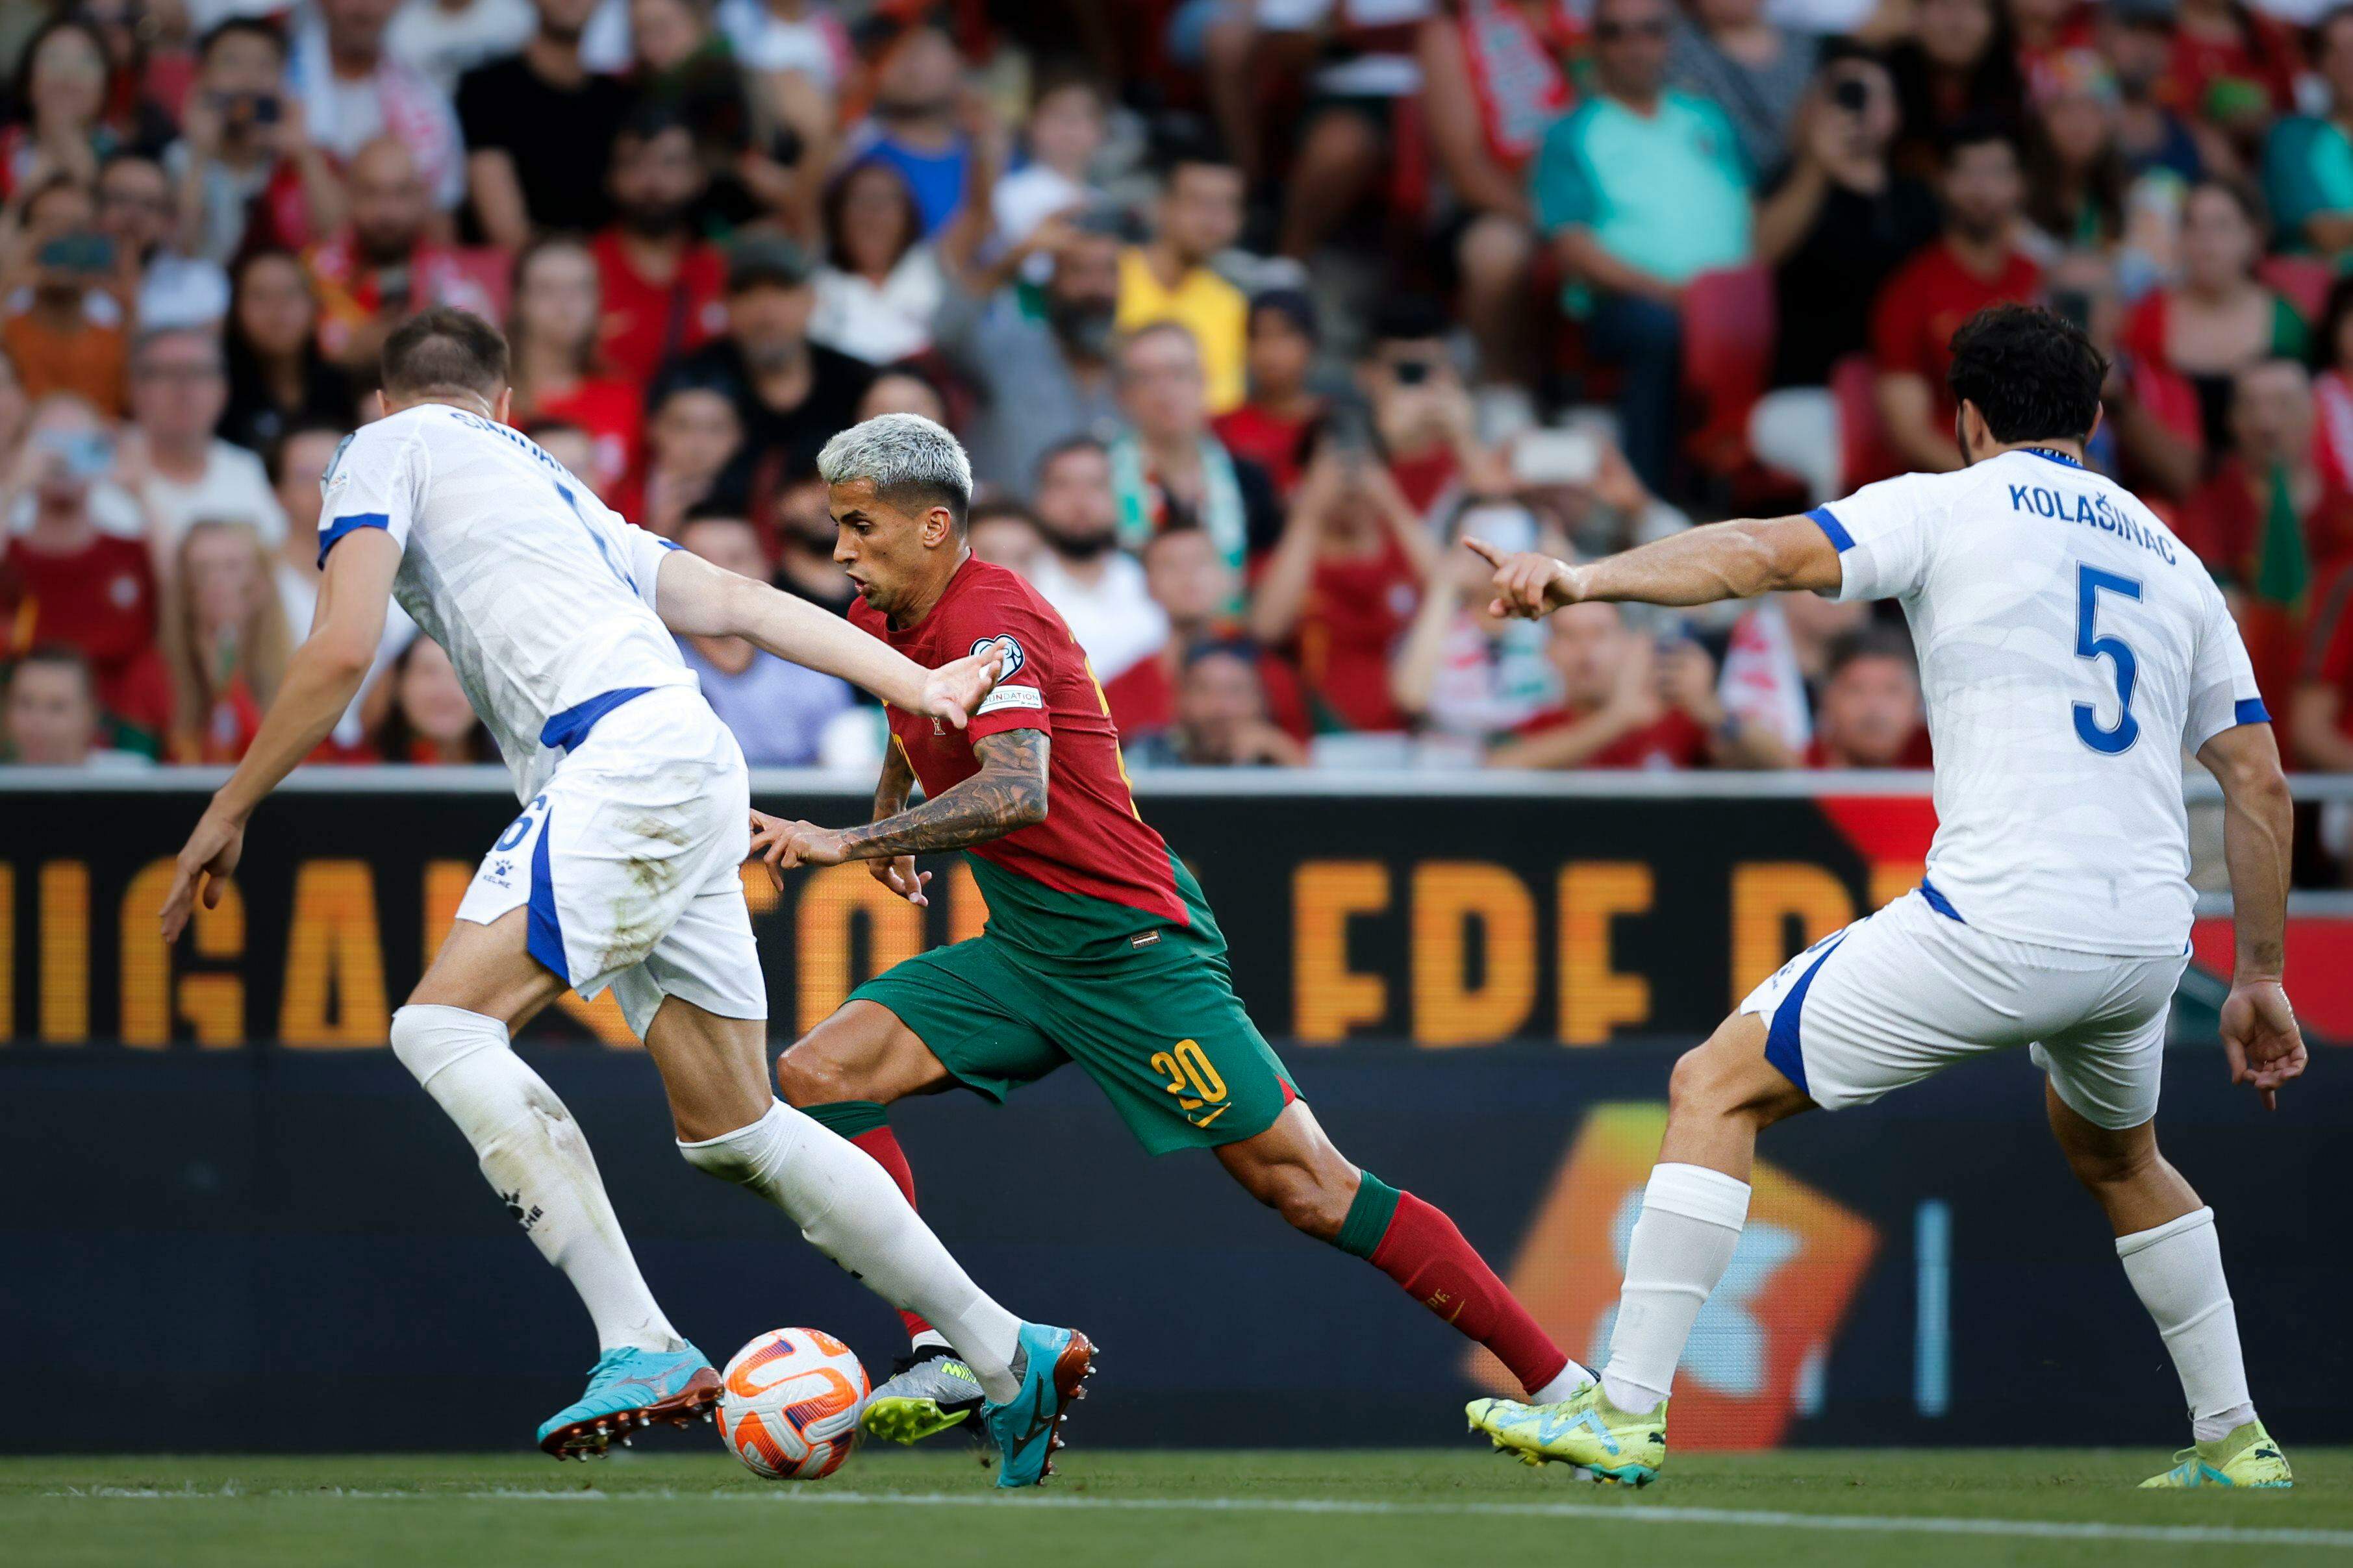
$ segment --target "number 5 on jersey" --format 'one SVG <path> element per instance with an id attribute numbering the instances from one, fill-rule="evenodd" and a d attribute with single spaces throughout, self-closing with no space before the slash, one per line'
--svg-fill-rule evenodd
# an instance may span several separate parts
<path id="1" fill-rule="evenodd" d="M 2138 671 L 2135 652 L 2120 636 L 2097 633 L 2098 595 L 2104 591 L 2137 602 L 2143 597 L 2140 581 L 2078 563 L 2076 656 L 2093 661 L 2104 657 L 2112 660 L 2118 706 L 2116 722 L 2110 728 L 2099 726 L 2097 704 L 2079 701 L 2073 705 L 2073 727 L 2081 742 L 2096 752 L 2112 756 L 2128 751 L 2137 741 L 2141 727 L 2130 710 Z"/>

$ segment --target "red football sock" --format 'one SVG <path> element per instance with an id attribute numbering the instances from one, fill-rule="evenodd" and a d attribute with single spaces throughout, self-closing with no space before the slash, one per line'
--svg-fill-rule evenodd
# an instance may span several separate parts
<path id="1" fill-rule="evenodd" d="M 1447 1215 L 1409 1193 L 1400 1193 L 1394 1215 L 1369 1259 L 1413 1297 L 1464 1334 L 1490 1349 L 1532 1394 L 1564 1370 L 1568 1359 L 1465 1239 Z"/>
<path id="2" fill-rule="evenodd" d="M 915 1187 L 911 1167 L 892 1129 L 885 1125 L 856 1134 L 849 1141 L 868 1153 L 895 1182 L 911 1207 L 916 1206 Z M 923 1333 L 934 1331 L 932 1324 L 916 1313 L 902 1310 L 899 1314 L 911 1339 Z"/>

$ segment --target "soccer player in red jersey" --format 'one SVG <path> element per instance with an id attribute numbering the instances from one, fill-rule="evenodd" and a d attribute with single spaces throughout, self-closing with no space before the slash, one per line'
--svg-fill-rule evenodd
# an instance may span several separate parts
<path id="1" fill-rule="evenodd" d="M 754 816 L 754 845 L 776 868 L 862 860 L 892 890 L 921 905 L 931 873 L 916 870 L 917 854 L 964 848 L 990 910 L 984 935 L 917 955 L 869 982 L 778 1061 L 783 1098 L 866 1149 L 915 1198 L 910 1167 L 887 1123 L 885 1107 L 902 1096 L 961 1085 L 997 1100 L 1073 1060 L 1093 1079 L 1149 1152 L 1208 1147 L 1245 1188 L 1303 1232 L 1366 1259 L 1464 1334 L 1490 1348 L 1528 1390 L 1556 1398 L 1591 1380 L 1556 1347 L 1442 1212 L 1350 1163 L 1334 1146 L 1231 990 L 1224 941 L 1193 877 L 1134 809 L 1107 706 L 1081 650 L 1057 613 L 1018 574 L 973 557 L 965 540 L 970 468 L 952 435 L 916 415 L 885 415 L 837 436 L 819 458 L 839 535 L 835 555 L 860 591 L 851 619 L 918 663 L 932 668 L 993 646 L 1004 655 L 999 683 L 961 731 L 894 708 L 873 822 L 840 830 Z M 914 1352 L 867 1406 L 868 1432 L 908 1443 L 954 1424 L 979 1404 L 979 1393 L 927 1324 L 910 1319 Z M 918 781 L 925 802 L 905 805 Z"/>

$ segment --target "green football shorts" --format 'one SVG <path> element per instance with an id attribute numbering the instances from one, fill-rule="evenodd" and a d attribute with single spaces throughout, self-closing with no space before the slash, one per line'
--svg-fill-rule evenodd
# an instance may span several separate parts
<path id="1" fill-rule="evenodd" d="M 1294 1083 L 1235 996 L 1222 947 L 1196 946 L 1175 963 L 1165 951 L 1141 962 L 1058 965 L 985 935 L 911 957 L 850 993 L 896 1014 L 958 1082 L 1001 1103 L 1008 1093 L 1074 1060 L 1098 1085 L 1148 1153 L 1237 1142 L 1265 1131 L 1297 1094 Z"/>

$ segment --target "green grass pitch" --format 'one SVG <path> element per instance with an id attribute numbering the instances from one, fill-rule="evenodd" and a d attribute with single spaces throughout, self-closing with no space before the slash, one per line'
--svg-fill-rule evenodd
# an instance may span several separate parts
<path id="1" fill-rule="evenodd" d="M 2264 1568 L 2353 1562 L 2353 1450 L 2291 1449 L 2300 1480 L 2294 1493 L 2137 1493 L 2131 1488 L 2166 1459 L 2158 1451 L 1805 1450 L 1746 1456 L 1677 1455 L 1662 1481 L 1639 1493 L 1593 1486 L 1559 1465 L 1535 1471 L 1475 1447 L 1360 1451 L 1069 1451 L 1055 1481 L 1038 1494 L 994 1495 L 988 1471 L 945 1438 L 923 1453 L 861 1452 L 834 1479 L 804 1486 L 759 1482 L 725 1457 L 675 1436 L 654 1450 L 562 1468 L 538 1455 L 0 1458 L 0 1563 L 190 1568 L 413 1568 L 414 1564 L 565 1564 L 926 1568 L 976 1563 L 1175 1568 L 1265 1563 L 1289 1568 L 1385 1568 L 1388 1564 L 1620 1563 L 1648 1568 L 1991 1564 L 2260 1564 Z"/>

